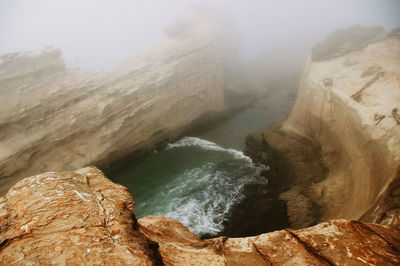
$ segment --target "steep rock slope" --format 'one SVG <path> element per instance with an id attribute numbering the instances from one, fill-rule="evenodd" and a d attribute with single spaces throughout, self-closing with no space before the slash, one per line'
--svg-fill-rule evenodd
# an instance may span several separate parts
<path id="1" fill-rule="evenodd" d="M 167 265 L 396 265 L 400 263 L 400 231 L 394 227 L 343 220 L 333 221 L 302 230 L 284 230 L 248 238 L 219 238 L 202 240 L 192 233 L 179 222 L 168 218 L 152 216 L 145 217 L 136 222 L 134 216 L 134 202 L 127 189 L 110 181 L 97 168 L 89 167 L 73 172 L 49 172 L 23 179 L 8 191 L 5 197 L 0 198 L 0 265 L 22 265 L 152 265 L 157 262 Z"/>
<path id="2" fill-rule="evenodd" d="M 329 169 L 328 177 L 312 187 L 318 201 L 324 207 L 323 219 L 335 218 L 362 219 L 371 222 L 380 222 L 390 224 L 400 224 L 399 212 L 393 213 L 387 212 L 385 217 L 379 217 L 380 209 L 384 205 L 376 204 L 392 181 L 399 178 L 400 158 L 400 121 L 397 116 L 400 109 L 400 35 L 392 34 L 383 40 L 371 43 L 363 49 L 343 56 L 319 62 L 311 61 L 307 62 L 299 90 L 297 101 L 288 120 L 284 123 L 283 128 L 303 136 L 320 145 L 323 160 Z M 371 213 L 365 214 L 372 209 Z"/>
<path id="3" fill-rule="evenodd" d="M 289 117 L 283 124 L 252 138 L 261 147 L 260 143 L 263 138 L 269 145 L 265 152 L 269 153 L 270 158 L 277 160 L 281 168 L 276 171 L 293 177 L 291 188 L 281 195 L 281 199 L 286 200 L 289 214 L 295 227 L 306 226 L 320 220 L 339 218 L 353 219 L 384 224 L 400 225 L 400 202 L 399 198 L 400 176 L 400 37 L 398 29 L 386 35 L 378 28 L 351 27 L 347 30 L 335 33 L 317 46 L 305 66 L 295 105 Z M 317 220 L 310 218 L 312 211 L 317 211 L 319 216 Z"/>
<path id="4" fill-rule="evenodd" d="M 0 190 L 1 194 L 22 177 L 50 170 L 73 170 L 92 163 L 103 165 L 132 152 L 147 148 L 154 143 L 176 135 L 197 119 L 220 111 L 224 106 L 223 58 L 215 28 L 212 24 L 202 23 L 192 23 L 188 28 L 159 42 L 134 56 L 110 71 L 91 71 L 76 69 L 66 69 L 57 49 L 49 48 L 40 53 L 16 53 L 0 57 Z"/>

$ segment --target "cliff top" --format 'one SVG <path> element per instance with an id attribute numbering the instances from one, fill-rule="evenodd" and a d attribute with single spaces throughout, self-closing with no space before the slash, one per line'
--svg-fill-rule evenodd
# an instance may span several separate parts
<path id="1" fill-rule="evenodd" d="M 0 265 L 16 264 L 77 265 L 87 264 L 106 265 L 151 265 L 157 261 L 166 265 L 357 265 L 394 265 L 400 263 L 400 231 L 393 227 L 340 220 L 324 223 L 302 230 L 285 230 L 244 238 L 218 238 L 202 240 L 192 233 L 179 222 L 168 218 L 156 216 L 147 216 L 136 222 L 134 218 L 134 203 L 126 188 L 111 182 L 97 168 L 89 167 L 73 172 L 65 172 L 61 173 L 49 172 L 24 179 L 11 188 L 5 197 L 0 198 Z"/>
<path id="2" fill-rule="evenodd" d="M 326 37 L 326 39 L 316 45 L 312 50 L 312 61 L 322 61 L 345 55 L 351 52 L 359 50 L 364 48 L 373 42 L 383 39 L 386 35 L 385 31 L 382 27 L 378 26 L 368 27 L 355 25 L 345 29 L 341 29 L 333 32 Z"/>
<path id="3" fill-rule="evenodd" d="M 49 71 L 52 72 L 64 69 L 65 65 L 63 60 L 61 57 L 61 51 L 57 48 L 50 46 L 39 52 L 19 52 L 7 54 L 0 56 L 0 80 L 18 77 L 34 73 L 41 72 L 45 72 Z"/>

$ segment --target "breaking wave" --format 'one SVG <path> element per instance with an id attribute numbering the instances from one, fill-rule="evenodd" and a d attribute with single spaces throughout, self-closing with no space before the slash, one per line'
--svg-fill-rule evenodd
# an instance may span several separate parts
<path id="1" fill-rule="evenodd" d="M 244 192 L 246 186 L 255 184 L 267 190 L 267 179 L 261 176 L 261 172 L 267 167 L 253 163 L 251 159 L 242 152 L 237 150 L 223 148 L 214 143 L 198 138 L 186 137 L 176 142 L 168 145 L 165 149 L 153 154 L 139 165 L 134 174 L 139 175 L 134 178 L 142 180 L 135 184 L 127 185 L 133 193 L 137 206 L 137 217 L 148 215 L 161 215 L 179 220 L 193 232 L 199 235 L 216 235 L 224 229 L 224 222 L 228 219 L 232 208 L 246 197 Z M 138 185 L 148 187 L 142 190 Z"/>

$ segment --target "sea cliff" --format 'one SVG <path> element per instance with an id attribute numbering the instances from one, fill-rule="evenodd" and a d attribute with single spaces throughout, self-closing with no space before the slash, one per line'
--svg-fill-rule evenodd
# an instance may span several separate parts
<path id="1" fill-rule="evenodd" d="M 46 171 L 72 170 L 92 164 L 104 166 L 131 153 L 143 150 L 151 150 L 154 144 L 176 136 L 202 118 L 209 117 L 224 110 L 224 70 L 223 55 L 217 33 L 213 24 L 201 23 L 191 23 L 189 27 L 179 31 L 138 53 L 111 70 L 97 71 L 65 68 L 60 50 L 50 47 L 39 53 L 30 52 L 9 54 L 0 57 L 0 125 L 0 194 L 4 194 L 8 188 L 24 177 Z"/>
<path id="2" fill-rule="evenodd" d="M 399 226 L 400 208 L 398 194 L 400 175 L 400 122 L 399 118 L 400 102 L 400 41 L 399 30 L 384 34 L 377 28 L 352 27 L 334 33 L 314 48 L 313 53 L 305 64 L 296 102 L 288 119 L 282 123 L 264 132 L 258 132 L 248 139 L 250 153 L 260 158 L 263 152 L 268 155 L 266 161 L 275 166 L 275 173 L 289 185 L 281 191 L 280 199 L 286 202 L 293 226 L 299 228 L 330 219 L 344 218 Z M 350 38 L 355 35 L 359 38 Z"/>

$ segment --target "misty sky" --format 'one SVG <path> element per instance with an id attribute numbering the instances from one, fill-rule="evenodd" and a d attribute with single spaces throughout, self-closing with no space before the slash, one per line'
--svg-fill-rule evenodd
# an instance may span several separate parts
<path id="1" fill-rule="evenodd" d="M 67 65 L 71 67 L 79 66 L 85 68 L 110 68 L 131 54 L 162 37 L 164 27 L 176 19 L 186 14 L 191 7 L 199 5 L 207 6 L 218 19 L 222 18 L 237 33 L 243 58 L 252 58 L 270 48 L 283 47 L 287 49 L 308 49 L 332 30 L 356 24 L 363 25 L 383 25 L 387 31 L 400 26 L 400 0 L 229 0 L 145 0 L 12 0 L 0 0 L 0 54 L 29 50 L 40 50 L 49 45 L 60 47 Z"/>

